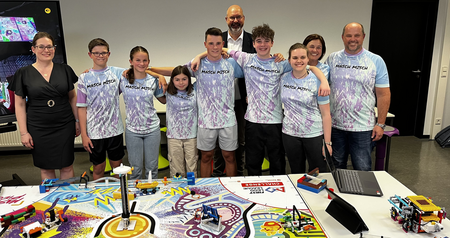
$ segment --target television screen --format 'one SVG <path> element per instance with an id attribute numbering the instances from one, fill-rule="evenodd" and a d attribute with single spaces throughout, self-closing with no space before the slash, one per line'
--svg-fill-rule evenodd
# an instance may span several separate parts
<path id="1" fill-rule="evenodd" d="M 14 73 L 20 68 L 31 64 L 35 62 L 35 57 L 32 53 L 31 48 L 31 43 L 34 36 L 37 32 L 47 32 L 53 36 L 55 40 L 56 49 L 53 61 L 56 63 L 66 63 L 66 57 L 63 33 L 59 1 L 2 1 L 0 3 L 0 103 L 0 123 L 15 121 L 14 93 L 7 89 L 8 85 L 12 82 Z"/>
<path id="2" fill-rule="evenodd" d="M 32 41 L 33 37 L 37 32 L 35 24 L 33 17 L 0 17 L 0 32 L 1 36 L 0 41 L 6 42 L 17 41 Z"/>

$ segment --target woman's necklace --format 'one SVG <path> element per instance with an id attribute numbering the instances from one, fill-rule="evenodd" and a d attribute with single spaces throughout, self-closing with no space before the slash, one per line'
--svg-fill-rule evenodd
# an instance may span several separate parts
<path id="1" fill-rule="evenodd" d="M 305 76 L 309 73 L 308 72 L 306 69 L 305 72 L 301 77 L 296 77 L 295 75 L 293 76 L 297 79 L 301 79 L 305 77 L 307 77 Z"/>
<path id="2" fill-rule="evenodd" d="M 48 77 L 51 72 L 53 67 L 53 63 L 49 64 L 51 65 L 46 66 L 42 66 L 36 63 L 35 62 L 34 66 L 38 71 L 47 81 L 49 80 Z"/>

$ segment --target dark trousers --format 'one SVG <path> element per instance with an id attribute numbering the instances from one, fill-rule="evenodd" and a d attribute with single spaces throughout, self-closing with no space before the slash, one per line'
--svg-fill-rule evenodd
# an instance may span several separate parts
<path id="1" fill-rule="evenodd" d="M 265 149 L 267 149 L 270 165 L 270 175 L 276 175 L 285 174 L 285 154 L 281 136 L 282 124 L 259 124 L 246 121 L 245 140 L 245 150 L 246 166 L 249 176 L 258 175 L 262 175 L 262 166 L 265 154 Z"/>
<path id="2" fill-rule="evenodd" d="M 282 133 L 283 143 L 290 166 L 292 174 L 303 173 L 308 172 L 318 167 L 320 172 L 324 172 L 328 171 L 327 167 L 326 162 L 322 153 L 323 143 L 323 135 L 317 137 L 309 138 L 301 138 L 292 136 Z M 309 167 L 306 172 L 306 160 L 308 161 Z"/>

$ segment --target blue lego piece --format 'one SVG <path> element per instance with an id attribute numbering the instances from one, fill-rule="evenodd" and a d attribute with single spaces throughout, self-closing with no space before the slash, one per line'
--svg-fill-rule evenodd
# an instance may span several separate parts
<path id="1" fill-rule="evenodd" d="M 307 186 L 299 183 L 297 183 L 297 187 L 310 191 L 316 193 L 318 193 L 323 190 L 326 186 L 322 186 L 318 189 L 316 189 L 312 187 Z"/>
<path id="2" fill-rule="evenodd" d="M 42 193 L 46 193 L 46 191 L 47 187 L 42 185 L 39 185 L 39 192 Z"/>
<path id="3" fill-rule="evenodd" d="M 207 206 L 203 204 L 202 207 L 202 211 L 203 215 L 202 220 L 207 219 L 213 218 L 212 219 L 210 222 L 216 225 L 219 225 L 220 221 L 220 217 L 216 208 L 213 208 L 209 206 Z"/>
<path id="4" fill-rule="evenodd" d="M 195 176 L 194 172 L 187 172 L 187 184 L 190 185 L 195 185 Z"/>

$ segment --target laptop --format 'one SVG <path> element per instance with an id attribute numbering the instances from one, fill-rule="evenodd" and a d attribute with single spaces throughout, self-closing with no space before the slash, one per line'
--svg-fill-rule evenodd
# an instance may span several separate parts
<path id="1" fill-rule="evenodd" d="M 331 173 L 340 192 L 343 193 L 357 194 L 362 195 L 377 196 L 381 197 L 383 194 L 381 189 L 373 172 L 369 171 L 362 171 L 354 170 L 340 169 L 336 169 L 333 161 L 326 146 L 325 147 L 325 158 L 329 169 Z"/>

